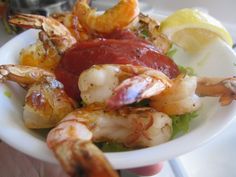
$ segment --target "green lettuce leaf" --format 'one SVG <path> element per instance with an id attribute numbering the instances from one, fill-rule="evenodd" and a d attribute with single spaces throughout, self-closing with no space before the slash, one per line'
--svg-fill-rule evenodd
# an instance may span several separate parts
<path id="1" fill-rule="evenodd" d="M 128 148 L 123 145 L 118 143 L 106 142 L 99 142 L 101 143 L 96 143 L 97 146 L 104 152 L 119 152 L 133 150 L 130 148 Z"/>
<path id="2" fill-rule="evenodd" d="M 176 54 L 177 50 L 176 48 L 171 47 L 166 54 L 169 58 L 174 58 L 172 57 Z"/>
<path id="3" fill-rule="evenodd" d="M 196 76 L 196 74 L 193 68 L 191 67 L 184 66 L 178 65 L 178 70 L 179 68 L 180 72 L 189 76 Z"/>
<path id="4" fill-rule="evenodd" d="M 193 112 L 182 115 L 175 116 L 171 116 L 172 120 L 172 124 L 173 128 L 172 138 L 174 138 L 178 135 L 182 133 L 187 133 L 189 130 L 190 123 L 192 120 L 193 119 L 198 116 L 197 110 Z"/>

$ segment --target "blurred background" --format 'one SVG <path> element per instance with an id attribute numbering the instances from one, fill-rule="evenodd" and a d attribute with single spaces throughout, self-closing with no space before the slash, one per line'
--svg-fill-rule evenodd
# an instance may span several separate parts
<path id="1" fill-rule="evenodd" d="M 236 38 L 235 32 L 233 32 L 236 22 L 236 10 L 235 12 L 236 2 L 233 0 L 228 0 L 220 1 L 208 0 L 204 1 L 198 0 L 174 0 L 176 1 L 168 0 L 140 0 L 140 5 L 142 12 L 153 13 L 163 15 L 165 16 L 178 9 L 187 7 L 192 8 L 197 8 L 207 12 L 224 23 L 231 33 Z M 0 16 L 5 16 L 5 18 L 13 13 L 17 12 L 34 13 L 45 15 L 49 15 L 55 12 L 61 12 L 70 10 L 76 0 L 15 0 L 0 0 Z M 91 5 L 99 10 L 104 10 L 112 6 L 118 2 L 118 0 L 88 0 Z M 7 3 L 7 6 L 3 5 Z"/>

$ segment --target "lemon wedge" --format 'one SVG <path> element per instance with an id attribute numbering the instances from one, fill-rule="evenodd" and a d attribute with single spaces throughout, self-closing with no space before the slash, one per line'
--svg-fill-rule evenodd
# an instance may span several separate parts
<path id="1" fill-rule="evenodd" d="M 233 46 L 233 41 L 231 36 L 224 26 L 219 21 L 207 14 L 196 9 L 191 9 L 185 8 L 187 9 L 182 9 L 177 11 L 168 17 L 163 21 L 161 23 L 160 27 L 160 31 L 167 36 L 170 40 L 186 50 L 190 52 L 194 52 L 198 51 L 210 42 L 216 38 L 220 38 L 226 42 L 229 46 Z"/>

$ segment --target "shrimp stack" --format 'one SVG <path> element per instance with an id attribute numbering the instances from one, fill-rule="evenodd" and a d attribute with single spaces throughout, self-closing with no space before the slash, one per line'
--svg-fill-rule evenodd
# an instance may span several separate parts
<path id="1" fill-rule="evenodd" d="M 78 0 L 75 5 L 73 11 L 64 16 L 44 17 L 36 15 L 18 14 L 10 19 L 10 23 L 21 26 L 41 29 L 38 41 L 30 47 L 23 50 L 21 54 L 21 65 L 0 65 L 0 81 L 10 80 L 16 82 L 27 89 L 23 116 L 27 128 L 52 128 L 47 137 L 47 143 L 67 173 L 71 176 L 104 177 L 114 177 L 118 176 L 102 153 L 93 143 L 98 142 L 116 142 L 132 148 L 140 148 L 158 145 L 171 139 L 172 131 L 172 121 L 169 115 L 180 115 L 198 110 L 201 104 L 199 96 L 218 96 L 222 105 L 226 105 L 236 98 L 236 78 L 221 79 L 207 78 L 200 78 L 181 74 L 177 77 L 171 79 L 162 72 L 157 70 L 142 66 L 115 64 L 94 65 L 83 72 L 79 77 L 78 84 L 83 102 L 86 106 L 77 109 L 75 102 L 64 91 L 62 83 L 57 80 L 53 72 L 65 51 L 77 43 L 88 39 L 92 40 L 96 36 L 108 34 L 117 29 L 128 29 L 139 16 L 138 0 L 121 0 L 118 4 L 101 15 L 97 15 L 95 11 L 89 7 L 85 0 Z M 157 32 L 158 24 L 149 18 L 141 15 L 139 20 L 150 29 L 150 35 L 147 40 L 152 43 L 164 53 L 169 49 L 170 41 Z M 135 107 L 131 105 L 145 99 L 149 100 L 149 106 Z M 163 38 L 159 44 L 157 38 Z M 138 26 L 134 30 L 140 30 Z"/>

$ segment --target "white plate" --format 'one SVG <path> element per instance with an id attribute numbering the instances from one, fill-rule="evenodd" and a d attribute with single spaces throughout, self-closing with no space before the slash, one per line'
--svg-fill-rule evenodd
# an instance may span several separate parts
<path id="1" fill-rule="evenodd" d="M 217 99 L 211 98 L 203 98 L 203 106 L 198 117 L 192 121 L 190 132 L 166 143 L 157 146 L 144 149 L 127 152 L 111 153 L 107 153 L 105 154 L 115 169 L 120 169 L 136 167 L 152 164 L 161 161 L 170 159 L 187 152 L 191 151 L 210 140 L 223 130 L 232 120 L 236 114 L 236 104 L 234 103 L 226 107 L 219 106 Z M 57 163 L 56 160 L 45 144 L 45 139 L 38 133 L 25 128 L 22 121 L 22 109 L 25 91 L 17 85 L 13 83 L 8 84 L 0 84 L 0 138 L 14 148 L 31 156 L 48 162 Z M 191 57 L 179 49 L 174 58 L 181 64 L 193 66 L 198 75 L 211 76 L 231 76 L 236 75 L 236 56 L 232 49 L 227 46 L 224 42 L 216 41 L 199 54 Z M 17 63 L 20 50 L 30 44 L 34 43 L 37 36 L 37 30 L 29 30 L 19 35 L 11 40 L 0 49 L 0 64 Z M 13 95 L 9 98 L 3 93 L 7 91 Z"/>

